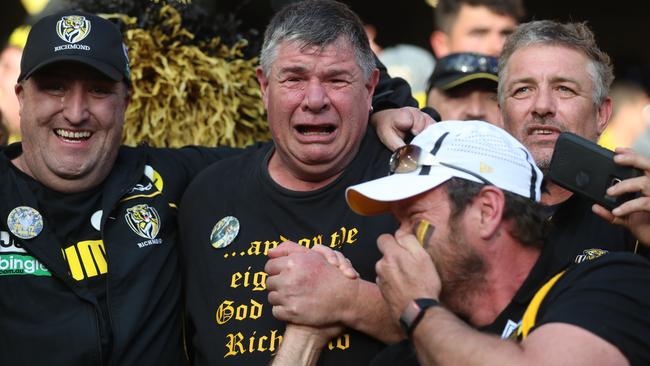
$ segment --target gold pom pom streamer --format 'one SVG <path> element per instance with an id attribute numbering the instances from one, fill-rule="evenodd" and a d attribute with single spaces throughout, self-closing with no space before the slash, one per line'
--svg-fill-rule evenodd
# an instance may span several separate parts
<path id="1" fill-rule="evenodd" d="M 231 47 L 222 44 L 218 37 L 199 45 L 187 44 L 195 36 L 182 26 L 181 17 L 177 10 L 166 4 L 159 11 L 160 22 L 152 29 L 131 28 L 126 30 L 125 39 L 129 52 L 132 76 L 132 100 L 126 114 L 123 138 L 125 145 L 135 145 L 144 141 L 156 147 L 178 147 L 188 145 L 214 146 L 218 145 L 241 146 L 270 138 L 258 84 L 255 77 L 257 58 L 245 59 L 241 50 L 247 45 L 243 40 Z M 115 13 L 106 17 L 120 17 L 127 25 L 136 23 L 136 19 Z"/>

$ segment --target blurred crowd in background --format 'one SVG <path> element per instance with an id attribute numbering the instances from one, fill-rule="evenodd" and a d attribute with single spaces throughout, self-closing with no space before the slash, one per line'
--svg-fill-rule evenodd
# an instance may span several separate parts
<path id="1" fill-rule="evenodd" d="M 155 146 L 181 146 L 189 144 L 243 146 L 269 137 L 254 75 L 262 31 L 273 12 L 292 0 L 246 1 L 186 0 L 145 0 L 135 1 L 113 0 L 10 0 L 3 18 L 3 47 L 0 56 L 0 142 L 9 143 L 20 141 L 20 121 L 17 102 L 13 90 L 20 67 L 21 51 L 31 24 L 43 16 L 63 8 L 76 7 L 104 14 L 118 22 L 127 36 L 127 42 L 134 69 L 134 102 L 129 109 L 124 131 L 124 142 L 133 145 L 145 141 Z M 468 62 L 495 62 L 505 38 L 519 22 L 549 16 L 566 17 L 560 5 L 553 2 L 523 1 L 488 1 L 410 0 L 397 9 L 389 2 L 346 1 L 363 19 L 373 50 L 386 66 L 391 76 L 405 78 L 421 107 L 430 106 L 441 112 L 442 119 L 481 119 L 497 124 L 496 68 L 482 72 L 452 70 Z M 650 101 L 643 50 L 620 50 L 630 42 L 620 38 L 622 20 L 617 17 L 626 7 L 622 5 L 597 13 L 579 2 L 572 2 L 573 11 L 569 17 L 588 21 L 613 59 L 617 78 L 612 86 L 613 116 L 599 143 L 612 150 L 618 146 L 631 146 L 645 155 L 650 154 Z M 188 58 L 198 78 L 189 82 L 194 86 L 180 92 L 176 87 L 185 74 Z M 627 30 L 634 33 L 641 26 L 630 13 Z M 220 72 L 204 66 L 218 59 Z M 606 32 L 600 32 L 599 25 L 604 23 L 612 25 Z M 152 61 L 161 57 L 168 59 L 163 66 Z M 473 52 L 474 56 L 456 56 L 460 53 Z"/>

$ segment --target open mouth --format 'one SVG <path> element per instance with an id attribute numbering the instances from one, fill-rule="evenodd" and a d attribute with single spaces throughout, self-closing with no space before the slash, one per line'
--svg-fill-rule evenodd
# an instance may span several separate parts
<path id="1" fill-rule="evenodd" d="M 561 131 L 556 128 L 540 127 L 531 127 L 533 128 L 529 128 L 528 133 L 529 135 L 536 136 L 546 136 L 550 135 L 559 134 L 560 132 Z"/>
<path id="2" fill-rule="evenodd" d="M 531 135 L 550 135 L 554 133 L 555 132 L 551 130 L 541 129 L 536 129 L 531 131 Z"/>
<path id="3" fill-rule="evenodd" d="M 54 132 L 58 137 L 67 142 L 77 143 L 85 141 L 89 139 L 92 135 L 92 133 L 88 131 L 74 131 L 62 129 L 55 129 Z"/>
<path id="4" fill-rule="evenodd" d="M 332 133 L 335 131 L 336 127 L 332 125 L 300 125 L 295 127 L 299 134 L 307 135 L 327 135 Z"/>

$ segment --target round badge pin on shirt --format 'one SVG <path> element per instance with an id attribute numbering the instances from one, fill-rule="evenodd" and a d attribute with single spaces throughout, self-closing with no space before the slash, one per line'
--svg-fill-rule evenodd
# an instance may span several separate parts
<path id="1" fill-rule="evenodd" d="M 93 228 L 98 231 L 101 231 L 101 223 L 103 212 L 103 210 L 97 210 L 91 217 L 90 221 Z"/>
<path id="2" fill-rule="evenodd" d="M 231 244 L 239 233 L 240 225 L 238 219 L 232 216 L 226 216 L 217 222 L 214 227 L 210 235 L 210 242 L 213 247 L 217 249 L 225 248 Z"/>
<path id="3" fill-rule="evenodd" d="M 24 239 L 31 239 L 39 235 L 43 228 L 43 220 L 41 214 L 36 209 L 26 206 L 20 206 L 13 209 L 9 214 L 7 220 L 7 226 L 12 233 L 19 238 Z"/>

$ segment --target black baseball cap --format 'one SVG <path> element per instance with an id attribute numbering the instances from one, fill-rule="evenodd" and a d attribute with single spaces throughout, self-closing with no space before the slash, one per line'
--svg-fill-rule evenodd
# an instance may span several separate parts
<path id="1" fill-rule="evenodd" d="M 441 58 L 437 61 L 433 72 L 429 80 L 428 92 L 434 87 L 443 90 L 448 90 L 470 81 L 479 79 L 488 80 L 498 83 L 498 58 L 481 54 L 468 52 L 462 53 L 455 53 Z"/>
<path id="2" fill-rule="evenodd" d="M 130 71 L 127 50 L 124 44 L 120 30 L 112 22 L 96 15 L 77 10 L 66 10 L 42 18 L 32 26 L 23 51 L 21 62 L 21 71 L 17 82 L 28 78 L 35 72 L 45 66 L 62 61 L 72 61 L 79 62 L 94 68 L 113 80 L 130 82 Z"/>

